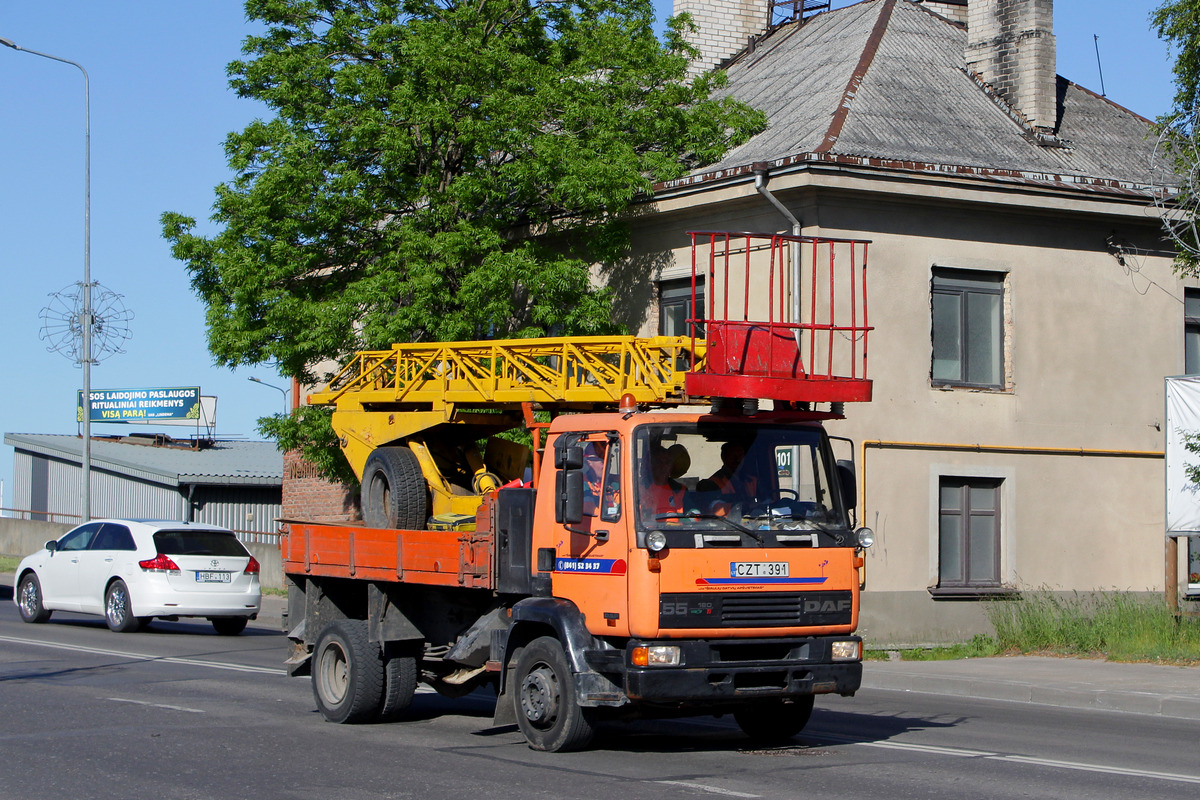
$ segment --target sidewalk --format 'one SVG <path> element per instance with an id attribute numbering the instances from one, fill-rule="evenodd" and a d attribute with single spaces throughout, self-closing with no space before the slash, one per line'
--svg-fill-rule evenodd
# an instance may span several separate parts
<path id="1" fill-rule="evenodd" d="M 1200 667 L 1181 667 L 1153 664 L 1108 662 L 1096 659 L 1064 658 L 1032 656 L 1013 656 L 924 662 L 910 661 L 864 661 L 863 688 L 893 690 L 1027 703 L 1079 709 L 1101 709 L 1200 720 Z"/>
<path id="2" fill-rule="evenodd" d="M 1200 720 L 1200 666 L 1191 667 L 1107 662 L 1103 660 L 1030 656 L 1013 656 L 942 661 L 866 661 L 863 667 L 863 689 L 877 689 L 996 700 L 1083 709 L 1100 709 Z M 287 598 L 279 595 L 264 595 L 261 613 L 253 625 L 280 631 Z M 12 587 L 13 575 L 0 573 L 0 586 Z"/>

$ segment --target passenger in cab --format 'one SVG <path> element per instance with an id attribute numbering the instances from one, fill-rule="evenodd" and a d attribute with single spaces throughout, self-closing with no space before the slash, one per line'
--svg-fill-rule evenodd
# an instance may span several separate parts
<path id="1" fill-rule="evenodd" d="M 690 465 L 690 459 L 685 448 L 678 444 L 669 449 L 656 444 L 651 451 L 649 482 L 645 489 L 649 514 L 653 516 L 684 512 L 686 488 L 672 477 L 672 473 L 678 471 L 677 465 L 683 463 Z"/>

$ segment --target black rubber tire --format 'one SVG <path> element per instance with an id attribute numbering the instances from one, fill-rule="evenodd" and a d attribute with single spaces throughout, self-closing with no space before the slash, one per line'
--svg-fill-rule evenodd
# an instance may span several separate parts
<path id="1" fill-rule="evenodd" d="M 513 699 L 518 726 L 532 749 L 550 752 L 563 752 L 581 749 L 589 744 L 595 732 L 595 710 L 578 705 L 573 676 L 561 644 L 553 637 L 541 637 L 530 642 L 520 653 L 517 659 Z"/>
<path id="2" fill-rule="evenodd" d="M 407 446 L 378 447 L 370 455 L 365 465 L 361 483 L 361 506 L 364 523 L 371 528 L 420 530 L 426 527 L 428 515 L 428 490 L 416 456 Z"/>
<path id="3" fill-rule="evenodd" d="M 122 633 L 135 632 L 140 628 L 145 619 L 133 616 L 131 601 L 127 587 L 122 580 L 116 580 L 110 584 L 105 593 L 104 605 L 106 622 L 111 631 Z"/>
<path id="4" fill-rule="evenodd" d="M 234 636 L 240 634 L 246 627 L 249 621 L 247 617 L 215 617 L 210 619 L 212 625 L 217 634 L 224 636 Z"/>
<path id="5" fill-rule="evenodd" d="M 16 598 L 20 614 L 25 623 L 43 623 L 49 620 L 52 614 L 50 610 L 45 609 L 42 603 L 42 593 L 39 578 L 32 572 L 24 574 L 18 583 Z"/>
<path id="6" fill-rule="evenodd" d="M 317 708 L 328 722 L 351 724 L 373 721 L 381 707 L 385 682 L 384 665 L 379 646 L 368 641 L 367 622 L 359 620 L 338 620 L 327 625 L 317 639 L 312 656 L 312 686 Z"/>
<path id="7" fill-rule="evenodd" d="M 764 743 L 781 743 L 791 739 L 801 732 L 807 724 L 812 714 L 814 697 L 810 695 L 796 698 L 794 702 L 763 703 L 744 706 L 734 712 L 733 716 L 739 727 L 747 736 L 756 741 Z"/>
<path id="8" fill-rule="evenodd" d="M 385 676 L 384 687 L 377 717 L 382 721 L 391 721 L 397 719 L 411 707 L 417 684 L 417 660 L 413 655 L 391 657 L 385 662 L 384 669 Z"/>

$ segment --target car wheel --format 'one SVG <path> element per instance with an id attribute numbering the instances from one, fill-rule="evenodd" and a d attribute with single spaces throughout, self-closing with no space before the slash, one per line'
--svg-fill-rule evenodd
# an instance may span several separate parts
<path id="1" fill-rule="evenodd" d="M 743 732 L 752 739 L 765 743 L 775 743 L 787 741 L 797 735 L 807 724 L 812 714 L 814 697 L 810 695 L 796 698 L 792 703 L 766 703 L 745 706 L 735 711 L 733 715 L 736 722 Z"/>
<path id="2" fill-rule="evenodd" d="M 522 650 L 516 665 L 516 689 L 514 701 L 518 726 L 532 749 L 553 752 L 560 752 L 581 749 L 591 741 L 595 727 L 595 709 L 579 707 L 576 696 L 574 680 L 561 645 L 555 638 L 542 637 L 535 640 Z"/>
<path id="3" fill-rule="evenodd" d="M 396 719 L 411 706 L 417 683 L 417 660 L 413 655 L 390 657 L 384 664 L 385 683 L 378 714 L 380 721 L 390 721 Z"/>
<path id="4" fill-rule="evenodd" d="M 22 619 L 28 623 L 44 623 L 50 619 L 52 612 L 44 608 L 42 601 L 42 593 L 39 578 L 31 572 L 23 576 L 19 582 L 17 592 L 17 603 Z"/>
<path id="5" fill-rule="evenodd" d="M 328 625 L 317 638 L 312 658 L 312 685 L 317 707 L 327 721 L 338 723 L 359 723 L 375 719 L 381 707 L 385 681 L 384 665 L 379 646 L 368 641 L 367 622 L 359 620 L 338 620 Z"/>
<path id="6" fill-rule="evenodd" d="M 248 623 L 248 617 L 218 617 L 209 619 L 217 634 L 225 636 L 232 636 L 240 634 L 246 627 Z"/>
<path id="7" fill-rule="evenodd" d="M 120 579 L 112 583 L 108 588 L 105 595 L 105 618 L 109 628 L 115 632 L 135 632 L 140 626 L 143 620 L 134 616 L 127 586 Z"/>

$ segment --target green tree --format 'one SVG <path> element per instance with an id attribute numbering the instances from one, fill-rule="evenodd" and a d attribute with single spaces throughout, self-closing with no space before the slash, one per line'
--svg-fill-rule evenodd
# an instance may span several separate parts
<path id="1" fill-rule="evenodd" d="M 1187 277 L 1200 276 L 1200 242 L 1193 217 L 1200 200 L 1200 190 L 1196 178 L 1200 165 L 1197 159 L 1197 102 L 1200 98 L 1200 0 L 1167 0 L 1151 13 L 1151 23 L 1158 36 L 1168 43 L 1175 55 L 1174 71 L 1176 92 L 1172 112 L 1158 120 L 1161 140 L 1160 152 L 1168 161 L 1175 174 L 1176 194 L 1173 199 L 1179 211 L 1163 223 L 1178 245 L 1174 268 L 1181 275 Z"/>
<path id="2" fill-rule="evenodd" d="M 661 42 L 653 33 L 654 9 L 649 0 L 246 0 L 247 17 L 265 23 L 265 33 L 245 40 L 246 59 L 229 64 L 230 84 L 240 96 L 261 101 L 277 115 L 229 135 L 225 147 L 234 178 L 216 189 L 213 236 L 197 234 L 195 220 L 175 212 L 162 215 L 164 234 L 191 274 L 194 289 L 207 306 L 208 346 L 221 366 L 277 361 L 283 374 L 312 382 L 321 363 L 398 342 L 611 332 L 611 293 L 589 282 L 589 265 L 616 261 L 628 252 L 627 211 L 653 184 L 713 161 L 764 126 L 764 116 L 729 98 L 713 99 L 722 75 L 686 76 L 691 49 L 681 38 L 686 19 L 672 20 Z"/>

